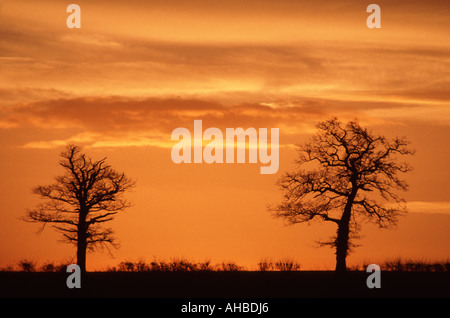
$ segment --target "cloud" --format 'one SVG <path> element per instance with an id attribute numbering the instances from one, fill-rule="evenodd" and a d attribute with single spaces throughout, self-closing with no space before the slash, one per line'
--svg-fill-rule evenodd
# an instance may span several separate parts
<path id="1" fill-rule="evenodd" d="M 263 127 L 262 124 L 274 127 L 281 125 L 294 127 L 302 123 L 310 123 L 332 115 L 349 113 L 349 120 L 359 116 L 364 117 L 364 113 L 374 109 L 382 108 L 384 104 L 377 103 L 361 104 L 333 100 L 309 98 L 276 99 L 265 102 L 247 102 L 232 104 L 226 104 L 210 99 L 168 98 L 156 98 L 134 99 L 118 96 L 103 97 L 64 98 L 21 104 L 0 108 L 0 120 L 7 125 L 18 127 L 32 126 L 48 129 L 80 128 L 95 132 L 156 131 L 171 131 L 173 125 L 179 126 L 192 124 L 192 120 L 200 118 L 209 124 L 220 128 L 231 127 Z"/>
<path id="2" fill-rule="evenodd" d="M 188 6 L 180 4 L 186 11 L 183 15 L 187 24 L 169 31 L 146 20 L 147 28 L 132 24 L 133 32 L 121 32 L 125 22 L 134 17 L 134 22 L 161 10 L 159 19 L 172 18 L 184 10 L 159 2 L 150 6 L 138 0 L 135 6 L 141 10 L 126 10 L 130 5 L 107 6 L 105 2 L 92 7 L 88 2 L 83 6 L 93 24 L 100 24 L 105 18 L 118 17 L 118 21 L 95 27 L 91 25 L 76 32 L 70 32 L 64 27 L 49 26 L 44 23 L 20 23 L 32 18 L 25 14 L 19 20 L 16 15 L 6 14 L 0 28 L 0 48 L 2 63 L 3 88 L 14 89 L 26 87 L 67 92 L 77 96 L 106 96 L 114 94 L 132 97 L 171 96 L 196 96 L 217 98 L 218 95 L 242 93 L 288 97 L 302 97 L 368 101 L 377 100 L 392 102 L 409 100 L 414 103 L 447 102 L 449 95 L 449 45 L 442 41 L 427 42 L 423 40 L 405 38 L 416 30 L 390 26 L 390 33 L 402 33 L 402 41 L 389 42 L 390 34 L 367 36 L 366 29 L 357 27 L 354 36 L 340 39 L 347 30 L 344 23 L 332 26 L 339 21 L 325 19 L 331 14 L 339 12 L 350 21 L 360 21 L 358 10 L 349 2 L 342 3 L 324 2 L 318 10 L 315 5 L 301 4 L 291 1 L 275 4 L 268 2 L 253 2 L 239 5 L 238 12 L 233 4 L 225 2 L 213 5 L 200 1 Z M 225 11 L 248 19 L 249 27 L 237 34 L 245 34 L 246 41 L 233 41 L 226 38 L 235 34 L 231 31 L 213 32 L 215 24 L 231 25 Z M 267 29 L 273 19 L 283 26 L 282 36 L 290 41 L 277 41 L 273 36 L 263 41 L 254 40 L 268 37 Z M 286 19 L 296 12 L 301 17 L 317 13 L 318 21 L 306 29 L 296 24 L 303 19 Z M 186 40 L 186 28 L 204 23 L 211 28 L 202 27 L 210 36 L 199 32 L 188 35 L 197 39 Z M 424 8 L 416 4 L 406 12 L 417 14 L 421 10 L 437 15 L 436 8 Z M 43 7 L 37 14 L 44 15 L 49 10 L 56 15 L 56 10 Z M 220 14 L 220 20 L 209 21 L 210 14 Z M 196 21 L 198 14 L 210 11 Z M 335 31 L 322 34 L 323 29 Z M 163 38 L 173 36 L 172 41 Z M 313 32 L 313 37 L 304 35 Z M 206 40 L 215 36 L 215 41 Z M 160 28 L 158 37 L 154 34 Z M 293 30 L 300 32 L 297 37 Z"/>
<path id="3" fill-rule="evenodd" d="M 187 99 L 164 99 L 150 98 L 142 100 L 128 99 L 121 97 L 93 97 L 87 98 L 63 99 L 44 101 L 0 109 L 0 126 L 4 129 L 16 129 L 37 128 L 50 131 L 59 130 L 72 132 L 72 136 L 64 139 L 38 140 L 27 142 L 24 148 L 48 148 L 57 147 L 67 142 L 83 143 L 96 147 L 118 146 L 118 145 L 167 147 L 173 145 L 166 142 L 173 129 L 180 127 L 192 128 L 194 119 L 202 119 L 205 127 L 216 127 L 220 129 L 242 127 L 267 128 L 290 127 L 290 134 L 307 133 L 306 129 L 319 119 L 323 114 L 313 106 L 303 105 L 288 107 L 279 107 L 250 103 L 227 106 L 214 101 Z M 79 131 L 74 136 L 73 131 Z"/>
<path id="4" fill-rule="evenodd" d="M 392 104 L 380 101 L 364 103 L 354 101 L 301 98 L 240 103 L 229 105 L 212 99 L 158 98 L 132 99 L 128 97 L 112 96 L 102 97 L 62 98 L 0 107 L 0 129 L 20 129 L 35 128 L 51 131 L 60 130 L 71 136 L 63 139 L 31 140 L 22 145 L 27 148 L 53 148 L 68 142 L 82 143 L 96 147 L 119 145 L 168 147 L 172 145 L 166 142 L 173 129 L 180 127 L 193 128 L 194 119 L 203 119 L 204 127 L 231 128 L 279 128 L 283 144 L 293 144 L 298 136 L 314 133 L 316 123 L 332 116 L 339 116 L 341 120 L 359 119 L 364 125 L 397 125 L 406 121 L 416 121 L 439 123 L 450 126 L 448 111 L 445 107 L 412 107 L 407 104 L 396 103 Z"/>
<path id="5" fill-rule="evenodd" d="M 99 133 L 86 132 L 84 133 L 80 133 L 66 139 L 56 139 L 45 141 L 36 141 L 28 142 L 20 148 L 29 149 L 49 149 L 56 148 L 70 144 L 76 144 L 85 146 L 87 148 L 109 148 L 132 147 L 148 147 L 169 148 L 173 148 L 174 142 L 167 140 L 167 136 L 163 135 L 159 136 L 151 136 L 144 134 L 111 134 L 107 135 Z"/>
<path id="6" fill-rule="evenodd" d="M 446 201 L 429 202 L 419 201 L 410 201 L 412 202 L 407 202 L 407 207 L 409 212 L 416 213 L 435 213 L 450 214 L 450 202 Z"/>
<path id="7" fill-rule="evenodd" d="M 388 28 L 369 33 L 361 19 L 366 14 L 364 6 L 348 1 L 340 2 L 324 1 L 318 8 L 316 4 L 293 1 L 252 1 L 248 2 L 222 1 L 212 3 L 207 1 L 179 2 L 177 6 L 160 1 L 149 3 L 137 0 L 124 4 L 103 1 L 79 3 L 83 9 L 83 29 L 68 31 L 54 1 L 46 0 L 34 15 L 23 10 L 30 1 L 12 2 L 5 7 L 0 25 L 0 61 L 2 65 L 2 83 L 0 89 L 0 129 L 20 129 L 24 127 L 69 130 L 72 140 L 85 133 L 95 137 L 88 140 L 93 145 L 128 144 L 132 145 L 161 144 L 159 138 L 177 127 L 190 127 L 194 119 L 201 118 L 207 126 L 228 127 L 280 127 L 289 144 L 291 136 L 313 132 L 313 123 L 335 114 L 344 119 L 358 118 L 369 124 L 398 124 L 406 121 L 450 125 L 448 106 L 450 78 L 448 55 L 450 48 L 447 42 L 439 40 L 448 21 L 439 16 L 440 4 L 425 7 L 417 1 L 404 10 L 400 2 L 393 1 L 383 7 L 383 20 Z M 30 140 L 24 143 L 28 147 L 54 147 L 67 139 L 48 138 L 50 140 Z M 424 12 L 421 26 L 404 28 L 408 17 L 418 17 Z M 428 38 L 419 37 L 423 29 L 430 30 Z"/>

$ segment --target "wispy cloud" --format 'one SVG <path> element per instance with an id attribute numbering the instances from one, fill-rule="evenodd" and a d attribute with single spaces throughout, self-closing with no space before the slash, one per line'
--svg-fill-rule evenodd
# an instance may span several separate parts
<path id="1" fill-rule="evenodd" d="M 274 98 L 322 98 L 333 100 L 366 102 L 411 103 L 418 105 L 448 104 L 450 77 L 449 44 L 437 38 L 442 34 L 435 31 L 436 41 L 417 41 L 418 26 L 407 30 L 397 26 L 395 18 L 386 17 L 390 27 L 389 34 L 368 34 L 366 29 L 355 22 L 346 25 L 345 21 L 361 21 L 359 9 L 350 2 L 341 3 L 325 2 L 320 7 L 320 21 L 304 29 L 304 16 L 314 20 L 319 17 L 316 6 L 288 1 L 282 5 L 258 1 L 239 5 L 240 10 L 232 14 L 246 20 L 240 31 L 246 41 L 228 38 L 237 35 L 225 27 L 230 28 L 229 16 L 224 13 L 232 11 L 233 4 L 218 2 L 212 5 L 202 1 L 186 5 L 181 2 L 177 8 L 158 2 L 150 6 L 138 0 L 134 4 L 153 15 L 159 7 L 161 17 L 170 18 L 182 17 L 186 22 L 182 29 L 165 24 L 166 30 L 135 10 L 135 24 L 146 23 L 136 35 L 137 26 L 133 24 L 133 32 L 122 32 L 115 24 L 124 26 L 130 17 L 122 14 L 126 6 L 121 5 L 105 7 L 105 2 L 96 5 L 86 4 L 91 14 L 89 27 L 78 32 L 68 32 L 64 27 L 51 27 L 33 20 L 32 27 L 13 16 L 4 14 L 0 30 L 0 46 L 3 82 L 1 88 L 11 90 L 27 87 L 34 89 L 62 91 L 77 96 L 106 96 L 114 94 L 131 97 L 182 96 L 217 98 L 225 95 L 235 103 L 245 94 L 261 96 L 268 95 Z M 195 17 L 209 9 L 208 15 L 199 20 L 211 27 L 202 27 L 202 32 L 188 34 L 187 27 L 197 28 Z M 434 4 L 430 9 L 412 5 L 407 14 L 416 16 L 420 11 L 447 10 Z M 103 16 L 115 16 L 120 22 L 102 24 Z M 402 41 L 392 41 L 391 35 L 402 32 Z M 429 25 L 444 29 L 447 22 Z M 310 29 L 314 29 L 314 41 L 310 40 Z M 264 30 L 267 26 L 277 31 L 273 33 Z M 350 32 L 343 46 L 341 38 Z M 210 30 L 222 24 L 221 31 Z M 207 19 L 211 14 L 217 16 L 214 20 Z M 18 3 L 10 6 L 23 8 Z M 325 20 L 333 14 L 333 20 Z M 281 23 L 283 28 L 275 29 Z M 423 22 L 423 28 L 430 26 Z M 281 36 L 284 41 L 276 41 Z M 24 14 L 23 19 L 31 18 Z"/>
<path id="2" fill-rule="evenodd" d="M 315 4 L 292 1 L 251 1 L 243 3 L 230 1 L 193 1 L 188 4 L 177 0 L 177 6 L 160 1 L 149 3 L 134 0 L 129 4 L 108 5 L 107 1 L 83 2 L 83 28 L 72 33 L 49 17 L 61 15 L 53 5 L 47 6 L 32 16 L 22 11 L 31 1 L 11 2 L 4 8 L 0 30 L 0 57 L 3 81 L 0 85 L 0 129 L 31 127 L 72 130 L 69 139 L 30 140 L 26 147 L 52 147 L 84 133 L 97 136 L 96 146 L 111 144 L 155 145 L 160 143 L 152 137 L 170 133 L 173 128 L 192 125 L 193 119 L 201 118 L 207 126 L 230 127 L 280 127 L 284 136 L 310 133 L 314 123 L 331 115 L 338 115 L 344 119 L 359 118 L 367 123 L 397 124 L 406 121 L 418 121 L 449 126 L 450 45 L 445 41 L 434 41 L 442 36 L 448 21 L 437 16 L 436 9 L 443 14 L 449 9 L 440 0 L 425 8 L 418 1 L 411 4 L 407 11 L 401 10 L 401 2 L 391 1 L 388 5 L 397 10 L 383 10 L 383 19 L 390 31 L 370 32 L 364 26 L 365 7 L 349 1 L 324 1 L 318 10 Z M 422 11 L 430 14 L 423 16 L 424 26 L 405 29 L 402 20 L 419 16 Z M 419 38 L 421 29 L 434 30 L 431 38 Z M 132 30 L 125 23 L 133 20 Z M 53 4 L 57 1 L 45 0 L 46 4 Z M 118 131 L 124 136 L 119 142 Z M 129 6 L 140 10 L 127 10 Z M 440 23 L 431 23 L 434 18 Z"/>
<path id="3" fill-rule="evenodd" d="M 35 128 L 66 131 L 71 136 L 63 139 L 31 140 L 23 146 L 29 148 L 46 148 L 57 147 L 66 142 L 80 142 L 96 147 L 117 145 L 169 147 L 166 141 L 172 130 L 178 127 L 192 128 L 194 119 L 202 119 L 205 127 L 216 127 L 222 129 L 231 127 L 280 128 L 281 144 L 292 144 L 298 136 L 313 133 L 317 122 L 338 114 L 341 119 L 348 120 L 357 118 L 367 125 L 397 125 L 405 120 L 433 121 L 434 124 L 450 125 L 448 109 L 444 107 L 409 107 L 405 105 L 387 106 L 387 103 L 373 102 L 364 104 L 326 99 L 298 98 L 286 101 L 280 100 L 226 105 L 214 100 L 175 98 L 159 98 L 131 99 L 127 97 L 113 96 L 109 97 L 88 97 L 50 100 L 0 107 L 0 129 L 20 129 Z M 417 119 L 412 115 L 420 115 Z"/>
<path id="4" fill-rule="evenodd" d="M 437 213 L 450 214 L 450 202 L 446 201 L 429 202 L 419 201 L 410 201 L 412 202 L 407 202 L 407 207 L 409 212 L 418 213 Z"/>
<path id="5" fill-rule="evenodd" d="M 36 141 L 28 142 L 20 147 L 26 149 L 49 149 L 56 148 L 70 144 L 74 144 L 83 145 L 87 148 L 110 148 L 133 147 L 148 147 L 171 148 L 175 142 L 169 141 L 165 135 L 159 136 L 150 136 L 143 134 L 129 134 L 125 135 L 121 134 L 109 135 L 98 133 L 85 132 L 87 133 L 80 133 L 65 139 L 56 139 L 45 141 Z"/>
<path id="6" fill-rule="evenodd" d="M 170 135 L 173 129 L 180 127 L 193 128 L 193 120 L 202 119 L 205 127 L 216 127 L 221 129 L 241 127 L 245 129 L 250 127 L 259 128 L 286 128 L 286 134 L 300 134 L 309 133 L 317 120 L 323 113 L 307 105 L 300 105 L 289 107 L 277 107 L 260 104 L 243 104 L 232 106 L 226 106 L 214 101 L 183 99 L 158 99 L 132 100 L 119 97 L 113 97 L 107 98 L 97 97 L 93 98 L 61 99 L 27 104 L 15 107 L 4 107 L 0 109 L 0 126 L 4 129 L 17 129 L 38 128 L 51 131 L 58 130 L 67 132 L 70 136 L 63 139 L 35 140 L 24 143 L 23 148 L 49 148 L 58 147 L 69 142 L 80 143 L 94 147 L 144 146 L 168 147 L 174 145 L 170 141 Z"/>

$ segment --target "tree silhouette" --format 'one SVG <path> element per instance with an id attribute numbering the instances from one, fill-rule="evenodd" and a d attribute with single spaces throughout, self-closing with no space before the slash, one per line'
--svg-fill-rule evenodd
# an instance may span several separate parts
<path id="1" fill-rule="evenodd" d="M 106 158 L 95 161 L 83 154 L 80 148 L 70 144 L 61 155 L 60 165 L 65 169 L 65 175 L 56 177 L 56 183 L 50 185 L 34 187 L 33 192 L 45 200 L 32 210 L 27 210 L 24 221 L 43 223 L 42 231 L 47 223 L 51 223 L 54 228 L 62 234 L 65 242 L 75 244 L 77 248 L 77 263 L 82 271 L 86 271 L 86 249 L 92 250 L 100 247 L 117 246 L 111 229 L 102 227 L 103 223 L 113 220 L 116 214 L 130 206 L 130 203 L 123 199 L 123 193 L 134 187 L 135 183 L 123 173 L 118 173 L 106 164 Z"/>
<path id="2" fill-rule="evenodd" d="M 278 183 L 285 194 L 281 204 L 268 209 L 276 217 L 285 219 L 289 224 L 306 223 L 315 220 L 334 222 L 337 226 L 337 234 L 329 241 L 320 245 L 330 245 L 336 249 L 336 272 L 346 272 L 346 260 L 351 244 L 351 239 L 356 237 L 360 221 L 362 216 L 377 223 L 381 228 L 395 224 L 398 216 L 406 211 L 404 200 L 395 194 L 395 190 L 407 190 L 407 183 L 399 178 L 399 174 L 412 170 L 408 164 L 397 161 L 399 155 L 409 155 L 415 152 L 407 148 L 409 143 L 405 138 L 395 138 L 389 141 L 385 136 L 375 135 L 361 127 L 357 121 L 351 121 L 345 124 L 334 118 L 317 124 L 318 133 L 308 142 L 299 146 L 298 170 L 284 174 Z"/>

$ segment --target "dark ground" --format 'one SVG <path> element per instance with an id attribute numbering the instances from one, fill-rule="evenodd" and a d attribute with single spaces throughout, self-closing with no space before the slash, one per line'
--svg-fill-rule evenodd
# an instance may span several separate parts
<path id="1" fill-rule="evenodd" d="M 363 272 L 350 272 L 343 276 L 338 276 L 333 272 L 315 272 L 311 271 L 289 272 L 243 272 L 98 272 L 88 273 L 81 276 L 81 289 L 69 289 L 66 285 L 67 273 L 44 273 L 0 272 L 0 303 L 3 313 L 12 313 L 16 316 L 45 315 L 97 316 L 106 317 L 124 314 L 128 317 L 140 316 L 149 317 L 164 317 L 187 316 L 183 309 L 187 306 L 215 306 L 214 312 L 189 312 L 189 316 L 232 316 L 239 315 L 259 317 L 302 317 L 336 315 L 341 312 L 346 316 L 379 316 L 394 315 L 396 311 L 405 317 L 424 313 L 428 316 L 440 316 L 447 311 L 450 304 L 450 273 L 446 272 L 405 273 L 391 272 L 381 272 L 381 289 L 369 289 L 366 285 L 366 279 L 371 274 Z M 268 310 L 261 313 L 261 308 Z"/>
<path id="2" fill-rule="evenodd" d="M 66 285 L 66 280 L 70 273 L 44 273 L 0 272 L 0 298 L 72 298 L 76 297 L 91 298 L 375 298 L 450 298 L 450 272 L 381 272 L 381 289 L 369 289 L 366 285 L 366 279 L 371 274 L 364 272 L 348 272 L 342 277 L 333 272 L 322 271 L 276 272 L 243 272 L 143 272 L 139 273 L 127 272 L 92 272 L 84 274 L 81 278 L 81 289 L 69 289 Z"/>

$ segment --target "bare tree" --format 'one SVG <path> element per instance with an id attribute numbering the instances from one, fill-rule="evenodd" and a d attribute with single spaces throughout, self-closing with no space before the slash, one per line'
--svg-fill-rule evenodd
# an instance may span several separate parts
<path id="1" fill-rule="evenodd" d="M 123 199 L 123 193 L 134 187 L 135 183 L 123 173 L 118 173 L 106 164 L 106 158 L 96 161 L 82 153 L 80 148 L 70 144 L 61 155 L 60 165 L 64 168 L 66 173 L 62 176 L 56 177 L 56 183 L 45 186 L 39 186 L 33 189 L 33 193 L 37 194 L 45 201 L 32 210 L 27 210 L 25 221 L 43 223 L 42 230 L 47 223 L 51 223 L 54 228 L 62 234 L 65 242 L 77 245 L 77 263 L 83 272 L 86 270 L 86 249 L 92 250 L 100 247 L 117 246 L 111 229 L 102 227 L 103 223 L 113 220 L 116 214 L 130 206 L 130 203 Z"/>
<path id="2" fill-rule="evenodd" d="M 407 147 L 409 143 L 405 138 L 396 138 L 389 140 L 383 136 L 373 134 L 353 120 L 344 125 L 335 118 L 317 124 L 318 133 L 308 142 L 299 146 L 298 170 L 287 173 L 279 180 L 279 184 L 284 193 L 284 197 L 281 203 L 268 209 L 276 217 L 285 219 L 289 224 L 306 223 L 315 220 L 331 222 L 337 224 L 337 234 L 328 242 L 321 245 L 330 245 L 336 249 L 336 271 L 341 272 L 346 271 L 346 260 L 352 240 L 356 236 L 362 216 L 377 223 L 381 228 L 396 224 L 398 216 L 406 212 L 405 201 L 396 194 L 396 190 L 407 190 L 407 183 L 398 175 L 412 170 L 408 164 L 398 161 L 398 155 L 409 155 L 415 152 Z"/>

